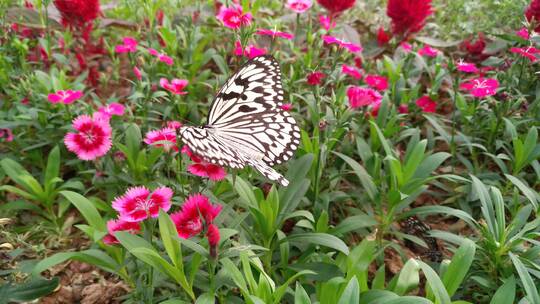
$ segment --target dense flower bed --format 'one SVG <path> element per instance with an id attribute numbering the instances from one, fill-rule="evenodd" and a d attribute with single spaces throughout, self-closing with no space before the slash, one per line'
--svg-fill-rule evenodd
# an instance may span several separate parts
<path id="1" fill-rule="evenodd" d="M 8 2 L 0 17 L 0 159 L 0 293 L 7 301 L 22 302 L 44 297 L 43 302 L 66 303 L 65 293 L 71 290 L 61 269 L 65 263 L 83 262 L 99 269 L 100 280 L 122 286 L 113 292 L 81 292 L 89 303 L 344 303 L 540 303 L 540 221 L 537 217 L 540 201 L 539 85 L 536 68 L 540 53 L 540 1 L 533 0 L 516 15 L 525 26 L 503 34 L 480 33 L 451 43 L 429 37 L 437 29 L 436 4 L 429 0 L 388 0 L 374 22 L 358 19 L 361 0 L 215 1 L 154 1 L 106 3 L 72 0 Z"/>

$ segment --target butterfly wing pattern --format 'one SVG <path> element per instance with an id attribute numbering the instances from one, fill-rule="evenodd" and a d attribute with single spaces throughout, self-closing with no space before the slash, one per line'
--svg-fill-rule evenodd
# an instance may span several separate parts
<path id="1" fill-rule="evenodd" d="M 249 165 L 271 180 L 277 181 L 284 186 L 288 186 L 288 181 L 280 174 L 272 168 L 273 165 L 280 164 L 290 159 L 297 148 L 300 140 L 300 131 L 293 117 L 281 108 L 284 101 L 284 93 L 281 81 L 281 74 L 278 62 L 271 56 L 266 55 L 253 58 L 242 66 L 235 74 L 228 79 L 216 96 L 210 108 L 207 124 L 201 127 L 184 126 L 180 130 L 180 136 L 183 142 L 196 154 L 208 162 L 218 165 L 234 168 L 242 168 Z"/>

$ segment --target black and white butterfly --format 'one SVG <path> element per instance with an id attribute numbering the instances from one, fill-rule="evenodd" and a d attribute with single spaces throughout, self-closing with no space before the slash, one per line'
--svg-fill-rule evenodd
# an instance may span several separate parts
<path id="1" fill-rule="evenodd" d="M 180 139 L 189 146 L 190 150 L 206 161 L 217 165 L 235 168 L 242 168 L 248 165 L 256 169 L 270 180 L 277 181 L 284 186 L 288 186 L 288 180 L 272 168 L 273 165 L 280 164 L 290 159 L 300 143 L 300 131 L 293 117 L 281 108 L 284 102 L 284 93 L 281 80 L 281 73 L 279 65 L 272 56 L 260 56 L 252 59 L 246 63 L 233 75 L 226 82 L 215 97 L 210 109 L 206 125 L 199 127 L 185 126 L 180 128 Z"/>

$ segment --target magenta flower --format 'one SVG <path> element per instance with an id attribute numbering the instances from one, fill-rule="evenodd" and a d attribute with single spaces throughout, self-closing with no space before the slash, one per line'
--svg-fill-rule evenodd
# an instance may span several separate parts
<path id="1" fill-rule="evenodd" d="M 250 25 L 252 17 L 251 13 L 244 14 L 243 11 L 242 6 L 238 5 L 234 5 L 229 7 L 222 6 L 219 11 L 218 15 L 216 17 L 222 22 L 224 26 L 233 29 L 238 29 L 242 26 Z"/>
<path id="2" fill-rule="evenodd" d="M 124 37 L 123 40 L 123 44 L 115 46 L 115 52 L 118 53 L 127 53 L 136 52 L 138 43 L 134 38 L 130 37 Z"/>
<path id="3" fill-rule="evenodd" d="M 288 40 L 292 40 L 294 37 L 294 35 L 286 32 L 276 31 L 268 29 L 258 29 L 256 33 L 254 34 L 261 35 L 265 35 L 270 36 L 273 38 L 278 37 L 283 38 Z"/>
<path id="4" fill-rule="evenodd" d="M 380 91 L 385 91 L 388 87 L 388 80 L 386 77 L 377 75 L 367 75 L 365 79 L 365 82 L 371 87 Z"/>
<path id="5" fill-rule="evenodd" d="M 344 41 L 337 38 L 333 36 L 327 35 L 323 35 L 322 38 L 325 44 L 336 44 L 340 47 L 342 48 L 346 48 L 349 52 L 354 53 L 360 52 L 364 49 L 360 45 L 349 42 Z"/>
<path id="6" fill-rule="evenodd" d="M 284 103 L 286 104 L 282 104 L 281 109 L 285 111 L 290 111 L 292 108 L 292 104 L 290 103 Z"/>
<path id="7" fill-rule="evenodd" d="M 476 73 L 478 72 L 478 68 L 474 65 L 476 64 L 464 62 L 465 61 L 461 60 L 456 63 L 457 67 L 457 70 L 467 73 Z"/>
<path id="8" fill-rule="evenodd" d="M 460 85 L 460 89 L 464 90 L 469 91 L 469 93 L 476 97 L 482 98 L 488 96 L 496 95 L 496 91 L 499 86 L 499 83 L 497 79 L 480 77 L 479 78 L 473 79 Z"/>
<path id="9" fill-rule="evenodd" d="M 323 72 L 319 71 L 315 71 L 307 75 L 307 83 L 312 86 L 319 85 L 322 83 L 322 79 L 326 77 L 326 76 Z"/>
<path id="10" fill-rule="evenodd" d="M 214 205 L 210 203 L 209 198 L 201 194 L 195 194 L 188 197 L 182 206 L 181 211 L 171 214 L 171 219 L 176 227 L 179 237 L 186 239 L 197 235 L 202 232 L 205 226 L 209 228 L 222 209 L 222 205 Z M 215 234 L 212 238 L 213 242 L 216 239 Z"/>
<path id="11" fill-rule="evenodd" d="M 320 15 L 319 18 L 319 22 L 322 27 L 327 31 L 331 30 L 331 29 L 335 28 L 336 24 L 336 22 L 332 21 L 331 17 L 323 16 L 325 15 Z"/>
<path id="12" fill-rule="evenodd" d="M 173 150 L 176 152 L 180 151 L 177 146 L 177 142 L 176 137 L 177 139 L 176 129 L 167 127 L 162 129 L 150 131 L 146 133 L 144 141 L 146 144 L 154 146 L 163 148 L 167 152 Z"/>
<path id="13" fill-rule="evenodd" d="M 137 80 L 141 81 L 142 79 L 142 74 L 141 70 L 137 67 L 135 67 L 137 66 L 133 67 L 133 72 Z"/>
<path id="14" fill-rule="evenodd" d="M 400 47 L 407 53 L 411 52 L 412 50 L 412 45 L 410 43 L 406 42 L 402 42 L 401 44 L 400 42 Z"/>
<path id="15" fill-rule="evenodd" d="M 65 135 L 64 142 L 68 150 L 75 153 L 80 160 L 93 160 L 106 154 L 110 149 L 112 145 L 112 130 L 107 120 L 101 119 L 96 116 L 94 118 L 87 115 L 81 115 L 73 120 L 73 127 L 78 133 L 68 133 Z"/>
<path id="16" fill-rule="evenodd" d="M 347 95 L 349 100 L 349 104 L 352 109 L 364 106 L 373 105 L 381 102 L 382 98 L 379 92 L 369 88 L 365 88 L 357 86 L 352 86 L 347 89 Z"/>
<path id="17" fill-rule="evenodd" d="M 114 115 L 118 116 L 122 116 L 124 114 L 125 108 L 122 104 L 114 102 L 104 107 L 99 107 L 98 112 L 102 114 L 105 118 L 109 119 Z"/>
<path id="18" fill-rule="evenodd" d="M 217 246 L 220 240 L 220 235 L 219 230 L 215 224 L 210 224 L 209 226 L 208 224 L 207 232 L 206 237 L 207 235 L 208 241 L 210 246 L 213 247 Z M 214 255 L 213 255 L 214 257 L 216 256 Z"/>
<path id="19" fill-rule="evenodd" d="M 161 78 L 160 81 L 160 85 L 165 89 L 176 95 L 184 95 L 188 93 L 184 91 L 182 90 L 187 86 L 188 82 L 187 80 L 183 79 L 172 79 L 169 83 L 169 80 L 165 78 Z"/>
<path id="20" fill-rule="evenodd" d="M 524 27 L 517 31 L 516 30 L 516 35 L 526 40 L 528 40 L 530 39 L 530 35 L 528 29 L 525 27 Z"/>
<path id="21" fill-rule="evenodd" d="M 428 96 L 423 96 L 417 100 L 416 103 L 417 106 L 422 109 L 422 111 L 429 113 L 433 113 L 436 111 L 437 103 L 434 101 Z"/>
<path id="22" fill-rule="evenodd" d="M 437 57 L 440 52 L 440 51 L 436 49 L 426 45 L 418 51 L 418 54 L 422 56 L 431 57 Z"/>
<path id="23" fill-rule="evenodd" d="M 536 55 L 540 53 L 540 50 L 534 47 L 530 46 L 528 47 L 523 47 L 521 48 L 513 47 L 509 50 L 513 53 L 514 53 L 518 54 L 528 59 L 532 62 L 534 62 L 538 60 L 540 58 Z"/>
<path id="24" fill-rule="evenodd" d="M 180 128 L 181 126 L 182 128 L 182 123 L 178 121 L 168 121 L 166 125 L 168 127 L 166 128 L 171 128 L 176 130 Z"/>
<path id="25" fill-rule="evenodd" d="M 350 76 L 358 80 L 359 79 L 360 79 L 363 77 L 360 71 L 354 67 L 343 64 L 341 70 L 342 73 Z"/>
<path id="26" fill-rule="evenodd" d="M 147 188 L 143 186 L 133 187 L 128 189 L 124 195 L 116 198 L 112 203 L 112 208 L 119 212 L 119 219 L 128 222 L 140 222 L 150 217 L 154 218 L 158 216 L 160 208 L 161 209 L 166 212 L 171 208 L 171 199 L 173 195 L 173 191 L 167 187 L 160 187 L 156 189 L 151 193 Z"/>
<path id="27" fill-rule="evenodd" d="M 6 142 L 12 142 L 14 138 L 13 134 L 11 130 L 12 129 L 6 128 L 0 128 L 0 139 L 2 139 Z"/>
<path id="28" fill-rule="evenodd" d="M 312 1 L 310 0 L 288 0 L 287 3 L 287 7 L 298 14 L 303 13 L 309 9 L 312 5 Z"/>
<path id="29" fill-rule="evenodd" d="M 83 96 L 82 92 L 78 90 L 75 91 L 71 90 L 60 90 L 55 93 L 48 94 L 48 101 L 54 104 L 61 102 L 65 104 L 70 104 L 72 103 Z"/>
<path id="30" fill-rule="evenodd" d="M 251 59 L 255 57 L 260 56 L 266 54 L 266 49 L 262 48 L 262 49 L 258 48 L 253 45 L 249 45 L 244 49 L 243 50 L 240 41 L 235 41 L 235 46 L 234 55 L 239 56 L 245 56 Z"/>
<path id="31" fill-rule="evenodd" d="M 103 242 L 108 245 L 118 244 L 119 242 L 114 235 L 115 232 L 120 231 L 126 231 L 132 234 L 136 234 L 140 232 L 141 228 L 140 223 L 136 222 L 129 222 L 119 219 L 117 220 L 109 220 L 107 223 L 108 236 L 107 234 L 103 239 Z"/>
<path id="32" fill-rule="evenodd" d="M 187 145 L 184 145 L 181 152 L 189 156 L 194 163 L 188 166 L 188 171 L 193 174 L 197 176 L 203 177 L 215 181 L 219 181 L 224 179 L 226 175 L 225 169 L 217 165 L 212 164 L 205 161 L 201 158 L 196 155 L 191 151 Z"/>
<path id="33" fill-rule="evenodd" d="M 150 54 L 158 58 L 158 60 L 170 66 L 171 65 L 173 65 L 173 58 L 164 53 L 161 53 L 156 50 L 152 48 L 149 48 L 148 50 Z"/>
<path id="34" fill-rule="evenodd" d="M 409 112 L 408 107 L 408 105 L 406 104 L 402 104 L 398 106 L 398 112 L 401 114 L 407 114 Z"/>

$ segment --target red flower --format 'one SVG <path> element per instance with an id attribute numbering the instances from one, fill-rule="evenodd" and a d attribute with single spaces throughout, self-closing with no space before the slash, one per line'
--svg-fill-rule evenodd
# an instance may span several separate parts
<path id="1" fill-rule="evenodd" d="M 213 221 L 219 214 L 222 208 L 222 205 L 212 205 L 209 200 L 209 198 L 201 194 L 196 194 L 188 197 L 182 206 L 181 211 L 171 214 L 171 218 L 176 227 L 179 237 L 186 239 L 198 235 L 203 229 L 205 225 L 210 229 L 210 225 L 212 225 Z M 210 235 L 213 243 L 216 239 L 215 235 Z M 215 234 L 215 230 L 208 233 L 211 234 Z M 219 241 L 219 236 L 218 234 L 217 239 Z"/>
<path id="2" fill-rule="evenodd" d="M 343 64 L 342 67 L 341 72 L 352 77 L 356 79 L 360 79 L 363 77 L 360 71 L 358 70 L 354 67 Z"/>
<path id="3" fill-rule="evenodd" d="M 347 88 L 347 95 L 349 100 L 349 104 L 352 109 L 364 106 L 373 105 L 379 104 L 382 98 L 382 96 L 376 91 L 372 89 L 355 86 Z"/>
<path id="4" fill-rule="evenodd" d="M 528 58 L 531 62 L 535 62 L 539 59 L 538 55 L 540 52 L 540 50 L 531 46 L 527 47 L 523 47 L 521 48 L 513 47 L 509 50 L 513 53 L 519 54 L 523 57 Z"/>
<path id="5" fill-rule="evenodd" d="M 167 127 L 162 129 L 150 131 L 146 134 L 144 141 L 146 144 L 155 146 L 156 147 L 161 147 L 167 152 L 172 150 L 176 152 L 179 150 L 177 146 L 176 137 L 177 137 L 175 129 Z"/>
<path id="6" fill-rule="evenodd" d="M 540 0 L 532 0 L 530 4 L 527 8 L 525 12 L 525 15 L 528 21 L 532 23 L 533 22 L 534 22 L 536 26 L 534 30 L 537 32 L 540 32 Z"/>
<path id="7" fill-rule="evenodd" d="M 376 89 L 380 91 L 385 91 L 388 87 L 388 80 L 387 78 L 383 76 L 373 75 L 367 75 L 365 79 L 365 82 L 371 87 Z"/>
<path id="8" fill-rule="evenodd" d="M 93 160 L 106 154 L 112 146 L 112 129 L 107 120 L 100 119 L 98 116 L 91 117 L 87 115 L 81 115 L 73 120 L 73 127 L 77 132 L 75 133 L 71 132 L 66 134 L 64 138 L 64 142 L 68 150 L 77 154 L 78 158 L 84 160 Z"/>
<path id="9" fill-rule="evenodd" d="M 184 95 L 188 93 L 184 91 L 184 89 L 188 84 L 188 80 L 182 79 L 172 79 L 170 82 L 169 80 L 165 78 L 161 78 L 160 81 L 160 85 L 165 89 L 176 95 Z"/>
<path id="10" fill-rule="evenodd" d="M 434 101 L 428 96 L 423 96 L 417 100 L 416 103 L 417 106 L 422 109 L 422 111 L 429 113 L 433 113 L 436 111 L 437 103 Z"/>
<path id="11" fill-rule="evenodd" d="M 399 34 L 407 37 L 411 34 L 418 32 L 424 27 L 427 17 L 433 13 L 431 4 L 432 0 L 389 0 L 387 6 L 387 15 L 391 18 L 392 28 L 392 32 L 395 34 Z"/>
<path id="12" fill-rule="evenodd" d="M 270 36 L 273 38 L 278 37 L 283 38 L 288 40 L 292 40 L 294 37 L 294 35 L 286 32 L 278 31 L 267 29 L 258 29 L 256 33 L 254 34 L 261 35 L 265 35 Z"/>
<path id="13" fill-rule="evenodd" d="M 495 95 L 497 90 L 499 86 L 499 83 L 497 79 L 491 78 L 478 77 L 478 78 L 470 80 L 460 85 L 460 89 L 468 91 L 475 97 L 483 98 L 483 97 Z"/>
<path id="14" fill-rule="evenodd" d="M 319 71 L 315 71 L 307 75 L 307 83 L 312 86 L 319 85 L 322 83 L 322 79 L 326 76 L 324 73 Z"/>
<path id="15" fill-rule="evenodd" d="M 486 46 L 486 42 L 485 37 L 483 33 L 479 33 L 478 36 L 477 40 L 475 41 L 471 38 L 464 40 L 462 44 L 463 49 L 465 49 L 469 55 L 474 56 L 482 56 L 485 48 Z"/>
<path id="16" fill-rule="evenodd" d="M 292 104 L 290 103 L 284 103 L 286 104 L 282 104 L 281 109 L 284 111 L 290 111 L 292 108 Z"/>
<path id="17" fill-rule="evenodd" d="M 383 46 L 387 44 L 390 41 L 391 37 L 392 36 L 388 35 L 383 27 L 381 27 L 378 29 L 377 36 L 377 41 L 379 46 Z"/>
<path id="18" fill-rule="evenodd" d="M 62 23 L 67 26 L 67 25 L 74 26 L 81 26 L 92 21 L 97 18 L 100 13 L 100 7 L 99 0 L 54 0 L 54 4 L 60 13 L 62 18 Z"/>
<path id="19" fill-rule="evenodd" d="M 118 244 L 119 242 L 114 235 L 115 232 L 120 231 L 126 231 L 132 234 L 137 234 L 141 230 L 139 222 L 129 222 L 119 219 L 117 220 L 111 220 L 107 222 L 107 226 L 108 234 L 103 238 L 103 242 L 108 245 Z"/>
<path id="20" fill-rule="evenodd" d="M 205 161 L 196 155 L 191 151 L 187 145 L 182 147 L 181 152 L 188 155 L 194 163 L 188 166 L 188 171 L 193 174 L 201 177 L 205 177 L 211 180 L 215 181 L 219 181 L 224 179 L 226 175 L 225 169 L 217 165 L 209 163 Z"/>
<path id="21" fill-rule="evenodd" d="M 207 236 L 210 246 L 215 246 L 219 243 L 220 239 L 219 229 L 218 229 L 216 225 L 212 224 L 211 223 L 208 227 L 207 232 Z"/>
<path id="22" fill-rule="evenodd" d="M 335 15 L 353 7 L 355 3 L 355 0 L 317 0 L 318 3 L 326 9 L 333 15 Z"/>
<path id="23" fill-rule="evenodd" d="M 143 186 L 128 188 L 125 194 L 117 198 L 112 202 L 112 206 L 119 214 L 119 219 L 123 221 L 132 222 L 140 222 L 150 217 L 155 218 L 159 215 L 159 208 L 166 212 L 171 208 L 171 199 L 173 195 L 173 191 L 167 187 L 159 187 L 152 192 Z"/>

